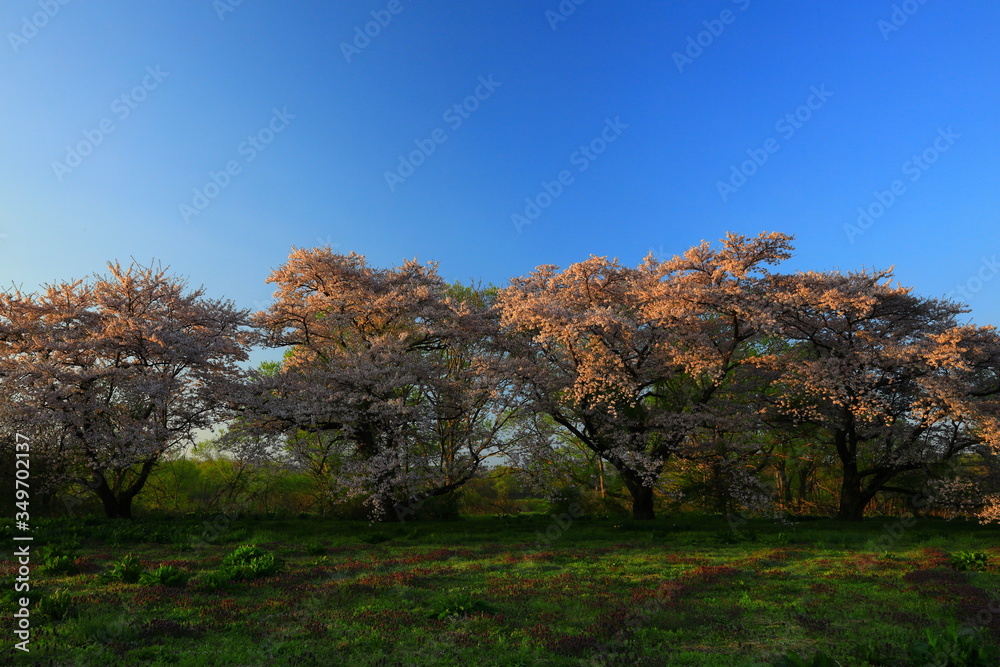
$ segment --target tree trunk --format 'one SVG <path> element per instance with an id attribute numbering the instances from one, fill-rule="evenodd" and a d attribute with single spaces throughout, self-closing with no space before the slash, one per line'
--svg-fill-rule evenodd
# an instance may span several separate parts
<path id="1" fill-rule="evenodd" d="M 106 480 L 102 478 L 99 485 L 94 488 L 102 503 L 107 518 L 122 519 L 132 519 L 132 504 L 133 496 L 126 494 L 120 496 L 116 496 L 112 489 L 107 484 Z"/>
<path id="2" fill-rule="evenodd" d="M 631 479 L 623 474 L 623 481 L 630 492 L 632 497 L 633 520 L 655 520 L 653 488 L 643 484 L 641 479 Z"/>
<path id="3" fill-rule="evenodd" d="M 834 442 L 840 459 L 842 463 L 842 481 L 839 502 L 839 510 L 836 518 L 840 520 L 853 521 L 859 521 L 863 519 L 864 510 L 872 496 L 864 494 L 862 490 L 862 477 L 859 473 L 857 461 L 857 439 L 854 431 L 837 430 L 834 434 Z"/>
<path id="4" fill-rule="evenodd" d="M 798 487 L 798 496 L 796 505 L 797 511 L 801 512 L 806 504 L 809 493 L 809 480 L 812 473 L 811 466 L 804 464 L 797 468 L 798 478 L 799 482 Z"/>
<path id="5" fill-rule="evenodd" d="M 786 470 L 786 465 L 784 461 L 780 461 L 776 468 L 776 488 L 778 495 L 782 500 L 783 504 L 782 509 L 786 510 L 792 506 L 793 496 L 791 481 L 788 476 Z"/>
<path id="6" fill-rule="evenodd" d="M 112 518 L 132 519 L 132 501 L 142 490 L 158 459 L 158 454 L 143 462 L 133 482 L 124 490 L 116 494 L 108 484 L 107 479 L 102 471 L 95 473 L 95 483 L 88 483 L 100 498 L 107 517 Z"/>
<path id="7" fill-rule="evenodd" d="M 394 499 L 391 495 L 377 495 L 374 501 L 374 517 L 377 522 L 382 523 L 397 523 L 405 521 L 405 517 Z"/>
<path id="8" fill-rule="evenodd" d="M 839 506 L 839 510 L 836 518 L 840 520 L 859 521 L 863 519 L 865 509 L 873 496 L 862 492 L 862 481 L 858 473 L 856 465 L 850 464 L 844 464 Z"/>

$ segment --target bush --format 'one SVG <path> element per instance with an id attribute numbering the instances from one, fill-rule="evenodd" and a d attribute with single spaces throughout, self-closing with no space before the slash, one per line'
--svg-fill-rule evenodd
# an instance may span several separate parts
<path id="1" fill-rule="evenodd" d="M 78 573 L 78 569 L 75 563 L 77 556 L 75 553 L 65 546 L 52 546 L 40 548 L 39 553 L 42 563 L 39 570 L 48 574 L 64 574 L 69 575 Z"/>
<path id="2" fill-rule="evenodd" d="M 960 631 L 954 623 L 942 630 L 936 631 L 930 629 L 926 630 L 927 641 L 919 644 L 910 650 L 916 664 L 931 664 L 941 667 L 987 667 L 997 664 L 994 656 L 982 640 L 981 630 L 968 628 Z"/>
<path id="3" fill-rule="evenodd" d="M 145 570 L 138 558 L 132 554 L 127 554 L 118 561 L 113 563 L 109 572 L 103 575 L 103 579 L 119 581 L 125 583 L 137 583 Z"/>
<path id="4" fill-rule="evenodd" d="M 250 580 L 273 575 L 283 567 L 283 562 L 272 554 L 255 545 L 242 545 L 223 558 L 220 571 L 224 572 L 233 580 Z"/>
<path id="5" fill-rule="evenodd" d="M 147 585 L 160 585 L 181 588 L 186 586 L 189 576 L 177 567 L 173 566 L 160 566 L 159 568 L 143 574 L 139 577 L 139 583 Z"/>
<path id="6" fill-rule="evenodd" d="M 40 613 L 51 620 L 58 621 L 63 620 L 69 616 L 73 610 L 73 599 L 67 590 L 57 589 L 50 595 L 41 597 L 37 603 L 37 607 Z"/>
<path id="7" fill-rule="evenodd" d="M 206 572 L 200 575 L 197 579 L 196 584 L 199 589 L 207 591 L 214 591 L 226 588 L 231 579 L 230 573 L 224 570 L 217 570 L 219 571 Z"/>
<path id="8" fill-rule="evenodd" d="M 465 617 L 480 613 L 485 614 L 495 614 L 497 610 L 491 605 L 483 601 L 467 596 L 441 599 L 431 604 L 428 618 L 436 620 L 444 620 L 448 618 L 454 618 Z"/>
<path id="9" fill-rule="evenodd" d="M 957 570 L 982 570 L 986 568 L 988 564 L 988 554 L 984 552 L 977 552 L 961 551 L 951 555 L 951 566 Z"/>

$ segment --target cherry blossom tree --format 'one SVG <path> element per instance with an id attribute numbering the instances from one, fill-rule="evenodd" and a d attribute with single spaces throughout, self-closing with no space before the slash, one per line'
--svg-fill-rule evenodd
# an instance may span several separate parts
<path id="1" fill-rule="evenodd" d="M 526 277 L 514 279 L 497 301 L 511 335 L 527 335 L 532 343 L 530 378 L 535 406 L 617 469 L 632 497 L 633 515 L 635 519 L 654 519 L 653 487 L 670 458 L 692 454 L 684 449 L 698 432 L 730 433 L 747 427 L 740 421 L 754 409 L 746 403 L 747 389 L 759 382 L 758 368 L 748 362 L 766 331 L 769 272 L 766 267 L 789 257 L 789 236 L 773 233 L 751 238 L 729 234 L 718 250 L 704 243 L 666 262 L 650 257 L 636 268 L 622 266 L 618 261 L 596 256 L 560 271 L 556 266 L 542 266 Z"/>
<path id="2" fill-rule="evenodd" d="M 776 402 L 781 412 L 818 429 L 818 444 L 839 461 L 841 476 L 838 518 L 859 521 L 871 501 L 879 492 L 896 492 L 914 496 L 917 491 L 892 485 L 894 480 L 908 471 L 928 470 L 996 439 L 995 419 L 989 415 L 995 404 L 989 398 L 997 393 L 995 335 L 990 328 L 957 325 L 956 316 L 967 311 L 960 303 L 919 297 L 908 288 L 892 283 L 893 272 L 864 270 L 845 274 L 808 272 L 780 277 L 773 294 L 776 316 L 782 334 L 793 346 L 789 353 L 761 358 L 761 363 L 780 371 L 782 389 Z"/>
<path id="3" fill-rule="evenodd" d="M 225 416 L 226 397 L 242 374 L 238 363 L 245 360 L 254 335 L 247 326 L 249 314 L 234 307 L 231 302 L 205 298 L 204 289 L 188 290 L 184 280 L 168 275 L 163 267 L 123 266 L 116 262 L 108 264 L 108 273 L 84 280 L 48 284 L 40 293 L 23 293 L 16 288 L 0 293 L 0 393 L 5 402 L 2 418 L 11 427 L 33 439 L 33 451 L 48 460 L 50 486 L 68 481 L 88 486 L 99 498 L 108 517 L 131 518 L 132 500 L 141 492 L 151 472 L 165 454 L 193 443 L 196 432 L 210 427 Z"/>
<path id="4" fill-rule="evenodd" d="M 531 435 L 518 425 L 523 401 L 517 387 L 519 357 L 508 352 L 506 340 L 499 335 L 496 315 L 489 309 L 489 293 L 445 284 L 433 266 L 410 261 L 389 270 L 370 267 L 363 256 L 338 254 L 327 248 L 293 249 L 286 264 L 274 271 L 268 281 L 277 285 L 274 305 L 255 317 L 271 346 L 289 348 L 281 372 L 273 377 L 260 376 L 256 385 L 255 426 L 292 433 L 323 433 L 324 445 L 350 453 L 339 465 L 337 480 L 352 496 L 366 496 L 380 520 L 403 520 L 428 498 L 450 493 L 472 478 L 483 463 Z"/>
<path id="5" fill-rule="evenodd" d="M 1000 494 L 995 493 L 1000 486 L 1000 381 L 1000 336 L 993 326 L 964 325 L 933 336 L 937 349 L 932 363 L 944 372 L 944 380 L 931 387 L 936 395 L 947 401 L 952 410 L 963 415 L 965 422 L 980 442 L 975 457 L 963 457 L 964 461 L 956 462 L 948 461 L 945 475 L 941 475 L 933 495 L 935 503 L 948 505 L 953 510 L 965 512 L 971 506 L 976 506 L 976 515 L 984 522 L 1000 521 Z"/>

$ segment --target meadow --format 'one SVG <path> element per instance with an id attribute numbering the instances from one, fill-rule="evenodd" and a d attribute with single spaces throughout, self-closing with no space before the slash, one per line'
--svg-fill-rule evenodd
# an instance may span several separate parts
<path id="1" fill-rule="evenodd" d="M 960 520 L 919 519 L 909 528 L 890 518 L 847 523 L 826 519 L 750 520 L 735 526 L 719 517 L 685 515 L 640 522 L 625 519 L 521 514 L 435 522 L 376 524 L 305 517 L 278 519 L 261 516 L 237 518 L 207 543 L 201 539 L 204 519 L 163 517 L 128 521 L 100 519 L 49 519 L 34 524 L 31 654 L 24 654 L 5 641 L 2 660 L 13 665 L 880 665 L 995 665 L 1000 634 L 999 529 Z M 6 561 L 2 573 L 9 608 L 13 608 L 15 565 Z M 9 541 L 14 529 L 7 520 L 0 526 Z"/>

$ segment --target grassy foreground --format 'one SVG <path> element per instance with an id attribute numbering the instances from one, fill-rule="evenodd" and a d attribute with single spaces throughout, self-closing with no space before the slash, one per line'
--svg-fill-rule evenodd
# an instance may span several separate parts
<path id="1" fill-rule="evenodd" d="M 815 664 L 866 665 L 973 664 L 976 653 L 993 665 L 1000 632 L 1000 530 L 959 521 L 923 520 L 908 528 L 891 519 L 871 519 L 860 525 L 817 520 L 788 523 L 754 519 L 733 530 L 721 517 L 666 517 L 654 522 L 524 515 L 390 526 L 311 519 L 233 521 L 206 545 L 197 539 L 205 527 L 193 520 L 136 521 L 58 520 L 34 526 L 30 655 L 16 650 L 9 630 L 0 657 L 5 664 L 134 665 L 727 665 Z M 9 625 L 18 595 L 12 592 L 17 565 L 6 559 L 2 571 Z M 228 554 L 245 544 L 257 545 L 241 568 Z M 119 561 L 130 552 L 139 559 L 131 568 Z M 9 545 L 12 529 L 9 520 L 1 525 Z"/>

